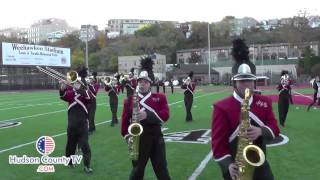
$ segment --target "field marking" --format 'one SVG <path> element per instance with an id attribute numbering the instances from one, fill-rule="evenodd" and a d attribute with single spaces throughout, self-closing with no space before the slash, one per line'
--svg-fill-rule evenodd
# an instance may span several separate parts
<path id="1" fill-rule="evenodd" d="M 26 116 L 15 118 L 5 120 L 1 120 L 0 122 L 14 121 L 15 120 L 26 119 L 36 117 L 42 116 L 50 114 L 56 114 L 54 113 L 64 112 L 68 110 L 66 109 L 62 109 L 64 110 L 59 110 L 51 112 L 42 113 L 28 116 Z M 99 105 L 97 106 L 108 104 L 106 103 L 101 103 L 96 105 Z"/>
<path id="2" fill-rule="evenodd" d="M 313 98 L 309 96 L 303 94 L 296 91 L 292 91 L 295 93 L 299 95 L 300 96 L 305 97 L 309 99 L 313 100 Z"/>
<path id="3" fill-rule="evenodd" d="M 0 120 L 0 122 L 14 121 L 15 120 L 26 119 L 36 117 L 43 116 L 45 115 L 58 113 L 63 112 L 68 110 L 64 109 L 63 110 L 59 110 L 51 112 L 43 113 L 27 116 L 26 116 L 15 118 L 4 120 Z M 194 99 L 195 99 L 206 96 L 219 93 L 223 92 L 225 91 L 218 91 L 216 92 L 210 93 L 194 97 Z M 185 100 L 181 100 L 173 103 L 170 103 L 169 106 L 179 103 L 183 102 Z M 99 103 L 101 104 L 96 104 L 99 105 L 103 105 L 108 103 Z M 121 107 L 121 106 L 122 105 L 118 106 Z"/>
<path id="4" fill-rule="evenodd" d="M 39 106 L 41 106 L 46 105 L 51 106 L 52 104 L 63 103 L 59 101 L 60 102 L 47 103 L 37 104 L 33 104 L 25 105 L 17 106 L 13 107 L 5 108 L 0 109 L 0 111 L 14 109 L 18 109 L 30 107 Z"/>
<path id="5" fill-rule="evenodd" d="M 0 150 L 0 154 L 4 152 L 5 152 L 15 149 L 19 148 L 35 143 L 35 141 L 30 142 L 26 143 L 11 147 L 11 148 Z M 198 98 L 210 95 L 220 93 L 225 91 L 217 91 L 219 92 L 215 92 L 202 95 L 196 97 L 194 98 Z M 56 137 L 61 136 L 67 133 L 65 131 L 64 133 L 56 134 L 58 135 L 54 135 L 51 137 Z M 182 102 L 184 101 L 182 100 L 183 101 L 179 101 L 172 103 L 170 103 L 169 106 Z M 98 125 L 112 121 L 110 120 L 102 122 L 95 124 Z M 67 111 L 65 110 L 59 110 L 62 111 Z M 103 103 L 101 104 L 105 104 L 107 103 Z M 47 114 L 49 113 L 44 113 Z M 99 105 L 101 105 L 100 103 Z M 33 114 L 32 116 L 34 116 Z M 2 122 L 1 120 L 0 122 Z"/>
<path id="6" fill-rule="evenodd" d="M 11 147 L 6 149 L 0 150 L 0 154 L 11 150 L 16 149 L 29 145 L 33 144 L 37 141 L 32 141 L 27 143 L 26 143 Z M 61 136 L 66 134 L 68 133 L 65 132 L 51 136 L 53 138 Z M 97 126 L 103 124 L 110 122 L 112 121 L 110 120 L 106 120 L 108 121 L 104 121 L 96 124 Z"/>
<path id="7" fill-rule="evenodd" d="M 192 174 L 188 179 L 189 180 L 196 180 L 198 176 L 202 173 L 203 169 L 205 168 L 208 163 L 212 158 L 213 154 L 212 156 L 212 152 L 211 150 L 201 162 Z"/>
<path id="8" fill-rule="evenodd" d="M 18 102 L 19 103 L 24 102 L 28 102 L 32 101 L 31 102 L 39 100 L 55 99 L 59 100 L 60 98 L 56 96 L 52 96 L 52 97 L 41 98 L 37 98 L 30 100 L 32 99 L 27 99 L 21 100 L 21 99 L 19 100 L 7 101 L 3 103 L 0 103 L 1 106 L 4 106 L 10 104 L 14 104 Z M 0 101 L 2 101 L 1 99 Z"/>

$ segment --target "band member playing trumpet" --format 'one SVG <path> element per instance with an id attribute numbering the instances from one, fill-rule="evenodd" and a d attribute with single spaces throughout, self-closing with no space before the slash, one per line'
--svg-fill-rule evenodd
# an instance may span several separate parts
<path id="1" fill-rule="evenodd" d="M 90 79 L 89 89 L 92 97 L 89 106 L 89 134 L 93 133 L 96 129 L 95 126 L 95 122 L 96 104 L 96 97 L 100 87 L 99 82 L 97 80 L 96 75 L 97 77 L 97 72 L 92 72 L 93 78 Z"/>
<path id="2" fill-rule="evenodd" d="M 107 77 L 105 81 L 105 91 L 108 93 L 109 99 L 110 108 L 112 113 L 112 120 L 110 126 L 114 127 L 113 126 L 118 123 L 117 113 L 118 105 L 118 97 L 119 91 L 117 78 L 115 77 L 109 78 L 111 77 Z"/>
<path id="3" fill-rule="evenodd" d="M 255 165 L 249 169 L 253 169 L 249 179 L 258 180 L 273 180 L 274 178 L 269 163 L 265 160 L 266 148 L 266 140 L 271 140 L 279 135 L 279 129 L 272 108 L 272 101 L 267 97 L 253 93 L 249 98 L 245 97 L 245 89 L 249 90 L 253 92 L 256 79 L 256 76 L 251 72 L 250 67 L 246 64 L 241 64 L 238 69 L 238 73 L 233 76 L 234 90 L 233 95 L 222 100 L 214 104 L 214 109 L 212 113 L 212 149 L 214 158 L 221 168 L 222 174 L 225 180 L 231 180 L 241 179 L 243 174 L 242 167 L 243 163 L 247 167 L 250 163 Z M 238 155 L 249 154 L 251 153 L 241 153 L 249 151 L 239 151 L 237 148 L 245 147 L 250 144 L 240 144 L 240 142 L 245 142 L 246 139 L 256 145 L 260 151 L 252 151 L 252 154 L 260 155 L 257 159 L 262 160 L 257 162 L 248 161 L 247 155 L 242 157 Z M 250 123 L 248 128 L 242 126 L 244 121 Z M 242 107 L 245 103 L 246 107 Z M 242 160 L 239 163 L 238 159 Z M 239 140 L 241 137 L 242 141 Z"/>
<path id="4" fill-rule="evenodd" d="M 129 180 L 143 180 L 145 167 L 150 157 L 155 174 L 159 180 L 168 180 L 170 178 L 167 166 L 165 150 L 165 144 L 161 130 L 161 124 L 165 122 L 169 119 L 169 107 L 165 95 L 151 92 L 151 86 L 153 77 L 152 74 L 152 67 L 153 61 L 149 56 L 141 60 L 141 64 L 142 70 L 138 78 L 138 88 L 137 86 L 140 110 L 135 116 L 143 127 L 143 131 L 140 137 L 138 160 L 132 160 L 133 167 L 130 176 Z M 131 148 L 132 136 L 128 133 L 128 128 L 131 122 L 133 111 L 133 97 L 131 96 L 124 101 L 124 108 L 122 114 L 121 134 L 125 139 Z M 151 63 L 151 69 L 149 68 Z"/>
<path id="5" fill-rule="evenodd" d="M 192 80 L 193 76 L 193 72 L 192 70 L 189 74 L 188 78 L 184 80 L 183 84 L 182 84 L 181 88 L 184 89 L 184 101 L 186 112 L 186 122 L 191 122 L 193 119 L 191 111 L 192 106 L 193 102 L 193 95 L 195 88 L 195 82 Z"/>
<path id="6" fill-rule="evenodd" d="M 90 102 L 92 97 L 90 95 L 89 90 L 85 87 L 85 81 L 81 83 L 77 81 L 71 86 L 65 83 L 65 81 L 60 81 L 60 98 L 65 101 L 69 103 L 68 112 L 68 119 L 67 138 L 66 153 L 66 157 L 70 157 L 70 156 L 75 154 L 77 144 L 81 149 L 83 154 L 84 164 L 84 171 L 87 173 L 92 173 L 92 170 L 90 166 L 91 156 L 91 152 L 90 147 L 88 141 L 88 105 Z M 80 75 L 83 81 L 87 75 L 87 68 L 83 68 L 78 71 L 79 77 Z M 68 165 L 73 166 L 71 163 Z"/>

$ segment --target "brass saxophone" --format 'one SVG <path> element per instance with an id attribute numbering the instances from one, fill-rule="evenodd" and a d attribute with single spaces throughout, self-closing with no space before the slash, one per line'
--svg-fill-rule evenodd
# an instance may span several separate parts
<path id="1" fill-rule="evenodd" d="M 263 151 L 257 146 L 252 144 L 252 142 L 247 139 L 246 136 L 246 132 L 250 125 L 249 109 L 250 110 L 249 100 L 252 95 L 252 92 L 247 88 L 245 91 L 245 95 L 243 103 L 241 106 L 241 115 L 239 131 L 238 136 L 238 145 L 235 160 L 235 164 L 238 166 L 240 174 L 238 179 L 236 180 L 252 180 L 253 178 L 254 168 L 260 166 L 264 163 L 265 159 L 265 155 Z"/>
<path id="2" fill-rule="evenodd" d="M 137 160 L 139 156 L 139 149 L 140 135 L 142 134 L 143 130 L 143 128 L 138 119 L 137 116 L 140 110 L 139 105 L 139 101 L 137 93 L 137 90 L 133 96 L 133 106 L 131 122 L 130 126 L 128 128 L 128 132 L 130 135 L 131 136 L 129 140 L 129 155 L 132 160 Z"/>

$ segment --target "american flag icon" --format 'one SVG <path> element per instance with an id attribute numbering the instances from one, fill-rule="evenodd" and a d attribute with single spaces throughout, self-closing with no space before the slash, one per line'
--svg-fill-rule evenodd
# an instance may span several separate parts
<path id="1" fill-rule="evenodd" d="M 54 151 L 55 147 L 55 143 L 52 137 L 48 136 L 41 136 L 36 142 L 36 148 L 38 152 L 42 155 L 48 155 L 52 153 Z"/>

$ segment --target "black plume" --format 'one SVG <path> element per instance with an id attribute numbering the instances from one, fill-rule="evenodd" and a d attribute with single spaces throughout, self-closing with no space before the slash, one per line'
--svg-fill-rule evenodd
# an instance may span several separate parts
<path id="1" fill-rule="evenodd" d="M 95 79 L 96 79 L 97 73 L 98 72 L 93 72 L 92 74 L 94 78 Z"/>
<path id="2" fill-rule="evenodd" d="M 190 77 L 191 80 L 193 77 L 194 72 L 192 71 L 191 70 L 188 76 Z"/>
<path id="3" fill-rule="evenodd" d="M 142 57 L 140 63 L 141 67 L 141 71 L 147 71 L 148 73 L 149 78 L 154 82 L 154 80 L 153 67 L 154 62 L 150 56 L 145 56 L 147 57 Z"/>
<path id="4" fill-rule="evenodd" d="M 134 68 L 131 68 L 130 71 L 133 75 L 134 73 Z"/>
<path id="5" fill-rule="evenodd" d="M 235 61 L 241 63 L 249 61 L 249 51 L 248 47 L 243 39 L 236 39 L 232 41 L 233 45 L 232 52 L 232 56 L 233 56 Z"/>
<path id="6" fill-rule="evenodd" d="M 284 74 L 288 74 L 288 71 L 286 70 L 282 70 L 281 72 L 281 76 L 286 75 Z"/>
<path id="7" fill-rule="evenodd" d="M 80 77 L 83 78 L 87 77 L 88 74 L 87 69 L 85 66 L 81 66 L 77 68 L 77 72 Z"/>
<path id="8" fill-rule="evenodd" d="M 231 42 L 233 43 L 232 51 L 231 53 L 235 61 L 235 63 L 232 68 L 232 73 L 233 75 L 237 74 L 239 66 L 244 63 L 248 64 L 251 70 L 252 74 L 256 74 L 256 68 L 254 64 L 250 61 L 249 56 L 249 49 L 245 42 L 245 40 L 241 39 L 235 39 Z"/>
<path id="9" fill-rule="evenodd" d="M 118 81 L 119 82 L 121 75 L 117 73 L 115 76 L 115 77 Z"/>

